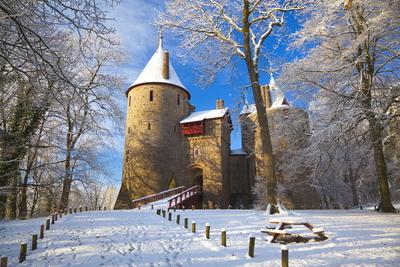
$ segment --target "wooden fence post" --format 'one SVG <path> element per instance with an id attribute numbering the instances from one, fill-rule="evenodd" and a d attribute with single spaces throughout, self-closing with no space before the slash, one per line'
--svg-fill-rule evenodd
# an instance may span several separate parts
<path id="1" fill-rule="evenodd" d="M 88 207 L 86 205 L 85 207 L 85 211 L 87 212 L 88 211 Z"/>
<path id="2" fill-rule="evenodd" d="M 255 237 L 254 236 L 250 236 L 249 239 L 249 245 L 248 254 L 250 257 L 254 257 L 255 240 Z"/>
<path id="3" fill-rule="evenodd" d="M 69 213 L 72 214 L 72 208 L 69 208 Z"/>
<path id="4" fill-rule="evenodd" d="M 180 224 L 180 217 L 179 213 L 176 217 L 176 223 L 179 224 Z"/>
<path id="5" fill-rule="evenodd" d="M 46 219 L 46 230 L 49 230 L 50 228 L 50 219 Z"/>
<path id="6" fill-rule="evenodd" d="M 184 218 L 184 227 L 187 228 L 188 228 L 188 218 Z"/>
<path id="7" fill-rule="evenodd" d="M 26 260 L 27 246 L 27 244 L 25 243 L 21 243 L 20 246 L 20 252 L 19 259 L 19 263 L 21 263 Z"/>
<path id="8" fill-rule="evenodd" d="M 222 228 L 221 231 L 221 245 L 225 247 L 226 247 L 226 232 L 225 228 Z"/>
<path id="9" fill-rule="evenodd" d="M 77 213 L 77 208 L 75 206 L 74 211 L 74 213 Z"/>
<path id="10" fill-rule="evenodd" d="M 141 208 L 141 205 L 138 205 L 138 210 L 142 209 Z"/>
<path id="11" fill-rule="evenodd" d="M 41 224 L 40 227 L 40 233 L 39 238 L 42 239 L 44 238 L 44 224 Z"/>
<path id="12" fill-rule="evenodd" d="M 192 233 L 196 233 L 196 222 L 194 221 L 192 221 Z"/>
<path id="13" fill-rule="evenodd" d="M 162 210 L 163 218 L 167 217 L 166 216 L 166 211 L 164 210 Z"/>
<path id="14" fill-rule="evenodd" d="M 32 239 L 31 250 L 36 250 L 37 248 L 37 242 L 38 236 L 39 235 L 35 234 L 33 236 L 32 234 Z"/>
<path id="15" fill-rule="evenodd" d="M 101 206 L 99 206 L 99 212 L 101 210 Z"/>
<path id="16" fill-rule="evenodd" d="M 55 221 L 59 220 L 58 219 L 58 214 L 59 213 L 55 212 Z"/>
<path id="17" fill-rule="evenodd" d="M 151 210 L 155 209 L 154 208 L 153 203 L 151 206 Z"/>
<path id="18" fill-rule="evenodd" d="M 168 220 L 171 221 L 172 219 L 172 213 L 170 212 L 168 212 Z"/>
<path id="19" fill-rule="evenodd" d="M 80 205 L 79 210 L 80 214 L 82 211 L 82 207 Z"/>
<path id="20" fill-rule="evenodd" d="M 282 263 L 282 267 L 288 267 L 289 265 L 289 254 L 288 247 L 286 245 L 282 245 L 281 247 Z"/>
<path id="21" fill-rule="evenodd" d="M 0 267 L 7 267 L 8 263 L 8 258 L 6 257 L 1 257 L 0 263 Z"/>
<path id="22" fill-rule="evenodd" d="M 161 215 L 161 210 L 159 209 L 157 209 L 156 212 L 157 215 Z"/>
<path id="23" fill-rule="evenodd" d="M 206 228 L 205 233 L 206 239 L 209 239 L 210 237 L 210 224 L 208 223 L 206 223 Z"/>
<path id="24" fill-rule="evenodd" d="M 51 224 L 54 224 L 55 222 L 55 217 L 53 213 L 51 219 Z"/>
<path id="25" fill-rule="evenodd" d="M 64 209 L 64 215 L 67 215 L 67 209 Z"/>

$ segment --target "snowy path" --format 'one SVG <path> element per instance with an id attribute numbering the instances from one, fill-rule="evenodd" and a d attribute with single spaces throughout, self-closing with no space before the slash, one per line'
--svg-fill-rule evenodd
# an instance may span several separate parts
<path id="1" fill-rule="evenodd" d="M 25 265 L 33 265 L 37 263 L 41 266 L 72 266 L 77 265 L 92 266 L 185 266 L 190 263 L 190 259 L 177 259 L 183 248 L 190 246 L 194 236 L 178 227 L 171 227 L 171 223 L 156 217 L 153 213 L 145 212 L 140 213 L 131 211 L 119 212 L 116 218 L 112 211 L 84 213 L 65 217 L 55 224 L 51 230 L 47 232 L 45 240 L 40 242 L 38 252 L 32 253 Z"/>
<path id="2" fill-rule="evenodd" d="M 247 210 L 218 210 L 176 211 L 171 222 L 155 214 L 155 210 L 143 207 L 142 210 L 102 211 L 86 212 L 65 216 L 45 232 L 45 239 L 39 241 L 37 251 L 28 251 L 27 261 L 17 266 L 226 266 L 280 266 L 280 244 L 266 244 L 264 235 L 259 232 L 269 218 L 261 211 Z M 297 211 L 288 217 L 305 217 L 311 222 L 324 228 L 331 238 L 323 243 L 290 244 L 290 266 L 400 266 L 400 215 L 383 215 L 368 211 Z M 16 266 L 18 253 L 18 244 L 21 240 L 29 243 L 31 233 L 36 233 L 44 218 L 32 220 L 0 223 L 0 254 L 9 256 L 10 266 Z M 246 257 L 249 233 L 256 236 L 255 258 Z M 197 233 L 193 234 L 187 229 L 183 229 L 183 220 L 186 217 L 197 222 Z M 227 228 L 228 247 L 220 247 L 220 228 Z M 211 225 L 211 237 L 208 241 L 204 236 L 204 227 L 208 221 Z M 181 224 L 177 225 L 174 218 L 179 213 L 181 217 Z"/>

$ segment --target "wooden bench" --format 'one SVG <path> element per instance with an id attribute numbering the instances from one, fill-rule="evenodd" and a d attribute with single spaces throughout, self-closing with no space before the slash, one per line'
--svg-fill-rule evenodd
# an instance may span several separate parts
<path id="1" fill-rule="evenodd" d="M 325 234 L 323 228 L 320 227 L 318 228 L 314 226 L 306 221 L 302 220 L 288 220 L 270 219 L 269 222 L 271 224 L 276 224 L 275 228 L 271 227 L 267 227 L 266 226 L 267 230 L 260 231 L 269 235 L 266 242 L 270 243 L 276 240 L 277 237 L 284 237 L 292 235 L 285 230 L 286 229 L 291 229 L 293 225 L 302 225 L 309 229 L 313 234 L 317 235 L 323 240 L 328 239 L 328 238 Z"/>
<path id="2" fill-rule="evenodd" d="M 272 235 L 275 234 L 280 235 L 284 235 L 288 234 L 286 230 L 278 230 L 272 229 L 268 229 L 261 232 L 267 233 Z"/>

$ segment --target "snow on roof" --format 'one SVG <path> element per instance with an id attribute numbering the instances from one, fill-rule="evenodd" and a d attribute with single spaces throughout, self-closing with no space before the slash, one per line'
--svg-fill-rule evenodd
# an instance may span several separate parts
<path id="1" fill-rule="evenodd" d="M 175 85 L 184 89 L 187 90 L 187 89 L 183 84 L 178 76 L 170 61 L 169 64 L 169 79 L 164 79 L 162 73 L 163 56 L 164 52 L 168 52 L 164 48 L 162 44 L 162 37 L 160 37 L 160 43 L 158 48 L 145 67 L 139 76 L 136 80 L 129 88 L 142 84 L 149 83 L 163 83 Z"/>
<path id="2" fill-rule="evenodd" d="M 271 75 L 270 82 L 269 84 L 270 88 L 270 92 L 273 103 L 272 102 L 271 108 L 286 108 L 290 107 L 290 104 L 277 84 L 272 74 Z M 240 113 L 240 115 L 244 115 L 249 114 L 256 112 L 256 108 L 255 104 L 247 104 L 247 100 L 246 103 L 243 107 Z"/>
<path id="3" fill-rule="evenodd" d="M 270 80 L 270 84 L 269 82 L 270 87 L 275 87 L 277 85 L 272 73 L 271 72 Z"/>
<path id="4" fill-rule="evenodd" d="M 247 104 L 245 105 L 244 105 L 240 113 L 240 115 L 243 115 L 252 113 L 256 111 L 256 107 L 255 104 Z"/>
<path id="5" fill-rule="evenodd" d="M 231 153 L 229 154 L 234 155 L 247 155 L 247 154 L 242 148 L 240 149 L 231 150 Z"/>
<path id="6" fill-rule="evenodd" d="M 278 96 L 272 105 L 271 108 L 288 108 L 290 104 L 289 103 L 287 99 L 283 96 Z"/>
<path id="7" fill-rule="evenodd" d="M 184 119 L 179 122 L 182 123 L 187 123 L 191 122 L 202 121 L 206 119 L 210 119 L 221 118 L 227 113 L 228 109 L 229 108 L 225 108 L 221 109 L 217 109 L 202 111 L 194 112 Z"/>

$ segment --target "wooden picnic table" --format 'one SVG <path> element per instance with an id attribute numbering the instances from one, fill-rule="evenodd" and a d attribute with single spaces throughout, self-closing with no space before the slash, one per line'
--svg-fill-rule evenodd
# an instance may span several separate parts
<path id="1" fill-rule="evenodd" d="M 303 225 L 313 233 L 323 240 L 329 239 L 328 238 L 325 234 L 323 228 L 319 227 L 315 227 L 315 226 L 306 221 L 296 220 L 286 220 L 274 219 L 270 219 L 268 223 L 273 224 L 277 226 L 270 228 L 267 227 L 267 229 L 260 232 L 266 233 L 269 235 L 266 242 L 270 243 L 275 242 L 278 237 L 282 237 L 284 238 L 291 235 L 291 233 L 287 231 L 287 229 L 291 229 L 293 225 Z"/>

